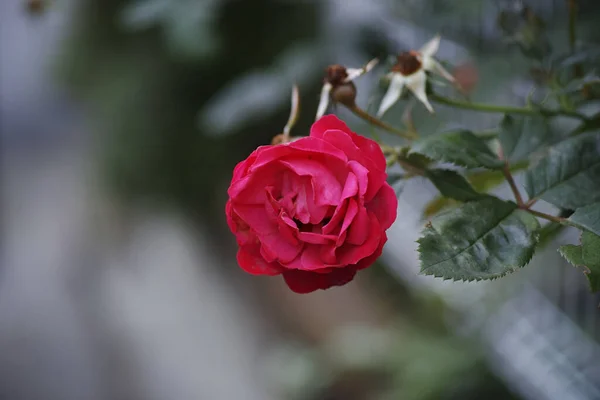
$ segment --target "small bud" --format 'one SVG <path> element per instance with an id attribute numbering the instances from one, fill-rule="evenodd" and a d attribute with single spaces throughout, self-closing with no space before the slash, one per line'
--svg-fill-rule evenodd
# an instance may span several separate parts
<path id="1" fill-rule="evenodd" d="M 332 88 L 330 94 L 330 96 L 334 103 L 339 103 L 348 106 L 354 106 L 357 93 L 355 85 L 351 82 L 347 81 L 348 75 L 347 69 L 343 66 L 338 64 L 334 65 L 330 65 L 326 70 L 326 76 L 324 80 L 325 82 L 330 84 Z"/>
<path id="2" fill-rule="evenodd" d="M 329 83 L 334 87 L 343 84 L 348 76 L 347 69 L 343 66 L 338 64 L 334 64 L 327 67 L 325 81 Z"/>
<path id="3" fill-rule="evenodd" d="M 351 82 L 349 82 L 338 86 L 334 86 L 331 92 L 331 97 L 334 102 L 342 104 L 346 106 L 354 106 L 357 94 L 356 86 Z"/>

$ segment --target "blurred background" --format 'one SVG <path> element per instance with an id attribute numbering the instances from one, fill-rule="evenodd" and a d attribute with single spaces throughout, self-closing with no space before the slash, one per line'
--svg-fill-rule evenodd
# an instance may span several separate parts
<path id="1" fill-rule="evenodd" d="M 523 2 L 494 0 L 77 0 L 3 0 L 0 4 L 0 100 L 2 256 L 0 268 L 0 399 L 5 400 L 210 400 L 513 399 L 600 400 L 600 299 L 589 294 L 583 274 L 563 262 L 552 246 L 539 252 L 527 268 L 502 280 L 483 283 L 449 283 L 418 275 L 416 241 L 423 222 L 422 207 L 436 195 L 435 188 L 423 181 L 411 180 L 400 195 L 399 216 L 379 264 L 346 286 L 299 296 L 288 290 L 282 279 L 249 276 L 235 264 L 235 241 L 225 224 L 224 205 L 233 166 L 282 130 L 288 115 L 291 83 L 300 84 L 303 112 L 294 133 L 304 135 L 312 122 L 325 66 L 334 62 L 357 68 L 373 57 L 383 58 L 382 66 L 358 80 L 358 103 L 371 110 L 384 90 L 377 84 L 389 55 L 420 46 L 438 32 L 444 37 L 438 56 L 474 85 L 472 96 L 481 101 L 521 105 L 535 83 L 523 52 L 506 41 L 506 30 L 520 28 Z M 408 98 L 385 116 L 390 123 L 400 122 L 404 108 L 412 106 L 415 125 L 423 135 L 456 124 L 480 130 L 493 127 L 502 117 L 438 108 L 434 118 Z M 547 41 L 557 50 L 567 51 L 567 0 L 529 0 L 529 7 L 546 22 Z M 579 0 L 578 41 L 598 44 L 599 1 Z M 356 130 L 370 135 L 371 129 L 343 110 L 335 111 Z M 566 230 L 553 240 L 575 243 L 577 234 Z"/>

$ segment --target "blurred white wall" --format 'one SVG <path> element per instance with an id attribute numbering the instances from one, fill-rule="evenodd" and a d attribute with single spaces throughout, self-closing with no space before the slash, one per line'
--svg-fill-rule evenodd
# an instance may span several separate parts
<path id="1" fill-rule="evenodd" d="M 38 19 L 29 18 L 23 12 L 22 1 L 0 1 L 0 75 L 1 201 L 3 236 L 0 281 L 0 398 L 14 400 L 70 400 L 121 399 L 125 400 L 269 399 L 257 364 L 260 360 L 261 325 L 246 302 L 220 276 L 210 272 L 214 261 L 201 239 L 178 217 L 169 214 L 141 213 L 130 220 L 126 244 L 118 247 L 99 234 L 102 228 L 119 226 L 120 221 L 108 219 L 98 224 L 112 204 L 106 199 L 99 198 L 90 163 L 90 141 L 80 114 L 64 93 L 53 84 L 47 68 L 57 50 L 56 44 L 67 21 L 61 8 Z"/>

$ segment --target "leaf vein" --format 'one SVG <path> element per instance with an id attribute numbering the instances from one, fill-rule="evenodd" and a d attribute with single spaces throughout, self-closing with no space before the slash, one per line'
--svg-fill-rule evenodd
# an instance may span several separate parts
<path id="1" fill-rule="evenodd" d="M 422 268 L 423 272 L 429 269 L 447 261 L 451 260 L 467 251 L 471 248 L 478 242 L 490 233 L 499 226 L 501 222 L 511 215 L 517 209 L 512 209 L 509 213 L 503 216 L 496 222 L 494 224 L 491 228 L 481 235 L 479 236 L 471 243 L 468 246 L 454 254 L 446 258 L 435 263 Z"/>

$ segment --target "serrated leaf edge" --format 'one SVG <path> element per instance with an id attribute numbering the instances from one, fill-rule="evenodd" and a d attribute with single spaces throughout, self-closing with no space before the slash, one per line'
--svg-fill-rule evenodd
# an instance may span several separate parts
<path id="1" fill-rule="evenodd" d="M 535 242 L 532 248 L 531 254 L 529 256 L 523 264 L 519 266 L 511 266 L 503 273 L 494 275 L 484 278 L 473 277 L 471 278 L 451 278 L 441 275 L 437 275 L 434 273 L 428 273 L 424 272 L 422 266 L 420 265 L 419 275 L 428 276 L 432 276 L 436 278 L 441 278 L 445 281 L 449 280 L 457 282 L 492 281 L 513 273 L 525 267 L 531 261 L 537 250 L 540 237 L 539 230 L 534 233 L 533 238 Z M 421 239 L 424 237 L 420 237 L 415 241 L 420 245 L 416 248 L 419 254 L 419 261 L 422 262 L 420 256 L 423 252 L 421 248 Z M 463 250 L 464 251 L 471 247 L 478 241 L 487 235 L 490 232 L 488 231 L 473 243 Z M 520 209 L 516 208 L 499 221 L 498 224 L 501 222 L 511 214 Z M 434 229 L 431 221 L 428 221 L 424 228 L 429 228 Z M 451 259 L 449 258 L 445 260 Z"/>

